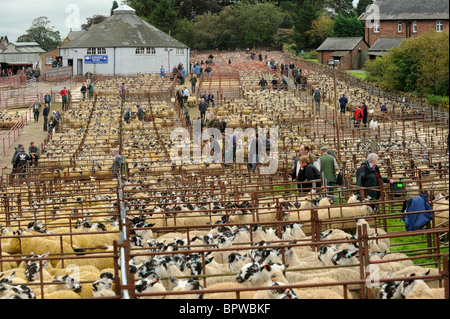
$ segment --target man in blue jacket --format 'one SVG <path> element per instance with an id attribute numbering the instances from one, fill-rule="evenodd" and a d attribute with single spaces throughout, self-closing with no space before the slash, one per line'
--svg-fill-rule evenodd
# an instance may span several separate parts
<path id="1" fill-rule="evenodd" d="M 341 98 L 339 100 L 340 108 L 340 112 L 344 114 L 346 113 L 346 105 L 348 104 L 348 100 L 346 96 L 345 95 L 344 93 Z"/>

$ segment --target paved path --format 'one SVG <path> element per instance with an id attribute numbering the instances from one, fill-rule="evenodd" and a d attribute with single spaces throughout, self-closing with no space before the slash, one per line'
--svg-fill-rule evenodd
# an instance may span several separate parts
<path id="1" fill-rule="evenodd" d="M 20 134 L 10 148 L 4 155 L 0 157 L 0 169 L 6 168 L 12 168 L 11 160 L 14 153 L 16 147 L 20 144 L 24 145 L 26 151 L 28 154 L 28 149 L 30 142 L 34 141 L 36 145 L 40 147 L 41 145 L 48 136 L 48 132 L 43 130 L 43 124 L 42 107 L 41 112 L 38 122 L 35 122 L 33 118 L 24 128 Z M 51 112 L 58 109 L 61 110 L 61 103 L 52 103 Z"/>

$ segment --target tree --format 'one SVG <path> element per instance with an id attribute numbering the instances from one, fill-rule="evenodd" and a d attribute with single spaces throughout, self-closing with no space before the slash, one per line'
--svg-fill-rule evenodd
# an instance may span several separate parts
<path id="1" fill-rule="evenodd" d="M 294 25 L 294 40 L 299 50 L 305 49 L 309 49 L 313 48 L 308 35 L 306 32 L 310 29 L 314 20 L 320 16 L 320 10 L 316 6 L 313 1 L 303 1 L 303 5 L 298 5 L 295 12 Z"/>
<path id="2" fill-rule="evenodd" d="M 177 19 L 177 12 L 175 11 L 174 4 L 172 0 L 159 0 L 156 5 L 150 14 L 147 20 L 148 22 L 156 27 L 161 30 L 167 33 L 176 31 L 177 24 L 176 26 Z"/>
<path id="3" fill-rule="evenodd" d="M 30 28 L 31 29 L 26 30 L 26 34 L 21 35 L 17 40 L 17 42 L 34 42 L 38 43 L 40 47 L 46 51 L 50 51 L 56 49 L 60 43 L 61 39 L 59 31 L 54 31 L 50 25 L 50 21 L 46 16 L 41 16 L 41 17 L 34 19 Z"/>
<path id="4" fill-rule="evenodd" d="M 316 48 L 328 37 L 333 36 L 333 32 L 334 24 L 333 20 L 327 16 L 321 15 L 316 19 L 312 21 L 311 29 L 305 32 L 308 37 L 312 47 Z"/>
<path id="5" fill-rule="evenodd" d="M 408 38 L 401 43 L 400 48 L 394 48 L 387 55 L 368 62 L 365 69 L 369 72 L 368 80 L 379 84 L 386 89 L 417 93 L 423 96 L 432 95 L 445 96 L 449 96 L 449 30 L 448 28 L 443 32 L 437 32 L 430 30 L 416 37 Z"/>
<path id="6" fill-rule="evenodd" d="M 335 15 L 342 15 L 346 17 L 347 17 L 351 16 L 355 14 L 355 9 L 353 5 L 353 0 L 329 0 L 328 3 L 327 7 L 328 7 L 333 11 Z"/>
<path id="7" fill-rule="evenodd" d="M 363 13 L 367 11 L 366 10 L 367 6 L 371 5 L 375 1 L 371 0 L 359 0 L 355 10 L 358 17 Z"/>
<path id="8" fill-rule="evenodd" d="M 237 7 L 240 13 L 240 21 L 239 26 L 241 30 L 241 34 L 243 35 L 243 43 L 247 46 L 270 46 L 273 42 L 274 36 L 283 20 L 283 14 L 281 10 L 269 1 L 268 3 L 262 3 L 254 5 L 238 4 Z"/>
<path id="9" fill-rule="evenodd" d="M 108 18 L 108 17 L 103 15 L 95 14 L 94 16 L 87 18 L 86 17 L 87 22 L 86 24 L 82 24 L 80 28 L 84 31 L 88 31 L 91 27 L 93 25 L 98 24 L 102 22 Z"/>
<path id="10" fill-rule="evenodd" d="M 114 10 L 119 7 L 119 6 L 116 0 L 114 0 L 112 6 L 110 14 L 111 17 L 114 13 Z"/>
<path id="11" fill-rule="evenodd" d="M 365 33 L 365 22 L 358 20 L 357 16 L 346 17 L 340 14 L 334 18 L 334 28 L 333 32 L 335 37 L 363 37 Z"/>

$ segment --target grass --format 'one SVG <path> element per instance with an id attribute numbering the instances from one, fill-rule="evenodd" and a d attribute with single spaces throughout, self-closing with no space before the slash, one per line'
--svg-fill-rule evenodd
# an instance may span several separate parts
<path id="1" fill-rule="evenodd" d="M 361 78 L 365 80 L 367 77 L 367 73 L 365 72 L 346 72 L 356 77 Z"/>

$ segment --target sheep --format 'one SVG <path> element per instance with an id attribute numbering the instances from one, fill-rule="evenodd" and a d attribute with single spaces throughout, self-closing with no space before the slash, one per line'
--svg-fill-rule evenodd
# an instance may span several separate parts
<path id="1" fill-rule="evenodd" d="M 210 286 L 203 290 L 204 295 L 203 299 L 236 299 L 237 297 L 236 292 L 228 292 L 208 293 L 207 290 L 217 290 L 224 289 L 222 290 L 231 289 L 244 289 L 249 287 L 242 284 L 234 282 L 220 282 L 222 283 L 217 283 Z M 241 291 L 239 294 L 240 299 L 254 299 L 255 291 Z"/>
<path id="2" fill-rule="evenodd" d="M 98 255 L 92 254 L 89 258 L 75 259 L 66 259 L 64 264 L 69 264 L 79 266 L 83 266 L 90 265 L 96 268 L 101 271 L 107 268 L 114 268 L 114 257 L 103 257 L 102 255 Z M 102 251 L 108 255 L 112 255 L 112 247 L 106 247 L 106 249 Z M 62 268 L 62 261 L 60 261 L 56 264 L 55 268 Z"/>
<path id="3" fill-rule="evenodd" d="M 445 292 L 444 288 L 431 288 L 422 280 L 414 280 L 412 284 L 403 287 L 402 296 L 405 296 L 405 299 L 445 299 Z"/>
<path id="4" fill-rule="evenodd" d="M 77 293 L 71 290 L 58 290 L 44 295 L 44 299 L 76 299 L 81 298 Z"/>
<path id="5" fill-rule="evenodd" d="M 383 229 L 379 228 L 376 230 L 370 226 L 368 222 L 364 219 L 358 219 L 356 225 L 356 229 L 358 229 L 358 226 L 363 226 L 364 224 L 367 225 L 367 235 L 370 237 L 375 237 L 380 234 L 380 235 L 384 235 L 387 234 Z M 389 238 L 383 238 L 385 239 L 380 239 L 372 240 L 372 244 L 377 243 L 377 245 L 381 248 L 377 251 L 384 251 L 389 252 L 390 242 Z M 370 245 L 370 240 L 369 243 Z"/>
<path id="6" fill-rule="evenodd" d="M 32 289 L 26 285 L 22 284 L 15 286 L 13 286 L 6 284 L 2 285 L 0 285 L 0 299 L 37 299 L 35 294 Z"/>
<path id="7" fill-rule="evenodd" d="M 112 273 L 108 272 L 104 272 L 100 275 L 100 279 L 92 283 L 93 297 L 101 297 L 116 296 L 116 294 L 114 290 L 114 277 Z"/>
<path id="8" fill-rule="evenodd" d="M 295 293 L 299 299 L 344 299 L 344 290 L 341 286 L 333 285 L 328 286 L 315 287 L 307 288 L 295 288 L 293 289 Z M 319 278 L 315 278 L 308 280 L 302 281 L 301 284 L 306 284 L 329 283 L 336 283 L 337 281 L 336 279 L 329 277 L 321 277 Z M 352 294 L 347 290 L 346 294 L 348 299 L 353 299 Z M 299 282 L 295 283 L 299 285 Z"/>
<path id="9" fill-rule="evenodd" d="M 258 263 L 248 263 L 241 268 L 239 272 L 236 276 L 236 281 L 239 283 L 244 283 L 249 286 L 252 287 L 260 286 L 266 282 L 270 278 L 286 270 L 287 266 L 277 263 L 269 263 L 262 265 Z M 284 274 L 280 276 L 284 279 Z M 283 281 L 286 282 L 286 280 Z"/>
<path id="10" fill-rule="evenodd" d="M 442 210 L 435 213 L 435 225 L 439 227 L 448 227 L 449 223 L 449 202 L 448 198 L 444 197 L 441 195 L 436 197 L 436 198 L 433 202 L 433 210 Z"/>
<path id="11" fill-rule="evenodd" d="M 199 282 L 199 280 L 195 278 L 190 278 L 182 280 L 183 279 L 178 279 L 173 277 L 169 277 L 170 281 L 176 286 L 171 290 L 174 292 L 190 290 L 195 291 L 195 290 L 199 291 L 203 290 L 203 288 Z M 196 293 L 192 293 L 194 294 L 189 294 L 171 295 L 167 296 L 167 299 L 203 299 L 204 294 Z"/>
<path id="12" fill-rule="evenodd" d="M 136 282 L 135 287 L 135 292 L 141 294 L 148 293 L 167 292 L 166 288 L 164 286 L 160 281 L 160 279 L 147 277 Z M 154 296 L 140 296 L 137 298 L 142 299 L 164 299 L 165 296 L 160 296 L 156 295 Z"/>

